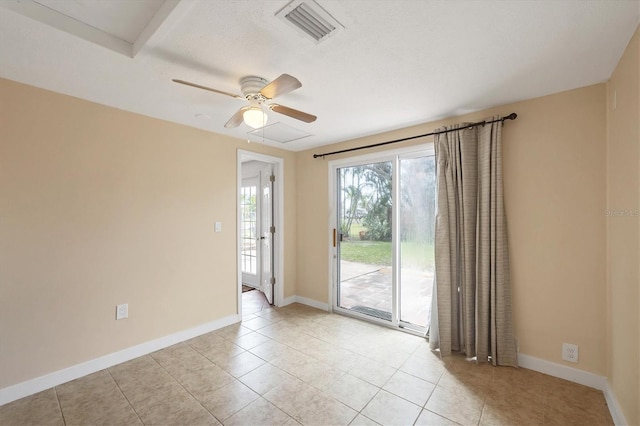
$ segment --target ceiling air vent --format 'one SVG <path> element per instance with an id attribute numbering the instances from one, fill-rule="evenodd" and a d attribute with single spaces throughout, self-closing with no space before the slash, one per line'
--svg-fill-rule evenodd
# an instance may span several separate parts
<path id="1" fill-rule="evenodd" d="M 296 28 L 302 33 L 310 37 L 318 43 L 324 40 L 338 32 L 344 28 L 341 24 L 313 0 L 293 0 L 277 13 L 276 16 Z"/>

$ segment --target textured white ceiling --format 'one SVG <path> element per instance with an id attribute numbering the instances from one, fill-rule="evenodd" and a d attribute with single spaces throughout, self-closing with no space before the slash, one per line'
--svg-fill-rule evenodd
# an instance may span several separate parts
<path id="1" fill-rule="evenodd" d="M 171 0 L 146 2 L 157 11 L 140 34 L 140 19 L 134 20 L 138 30 L 129 29 L 123 45 L 96 42 L 96 34 L 86 37 L 61 18 L 40 13 L 38 4 L 31 1 L 29 14 L 22 9 L 29 0 L 0 0 L 0 76 L 106 105 L 245 139 L 251 129 L 243 124 L 237 129 L 224 129 L 224 124 L 244 101 L 172 83 L 173 77 L 240 94 L 239 78 L 254 74 L 271 80 L 285 72 L 299 78 L 303 87 L 276 99 L 278 103 L 317 115 L 319 120 L 309 125 L 269 111 L 269 124 L 280 122 L 311 135 L 286 144 L 265 140 L 267 144 L 295 151 L 399 128 L 606 81 L 613 70 L 640 20 L 640 0 L 568 1 L 535 1 L 317 0 L 322 6 L 346 28 L 318 45 L 274 16 L 289 0 Z M 127 18 L 112 12 L 98 15 L 101 27 L 116 28 Z M 81 0 L 83 8 L 102 5 L 110 0 Z"/>

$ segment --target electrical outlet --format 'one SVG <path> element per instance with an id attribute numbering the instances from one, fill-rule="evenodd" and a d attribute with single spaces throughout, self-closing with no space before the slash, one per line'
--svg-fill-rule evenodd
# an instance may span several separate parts
<path id="1" fill-rule="evenodd" d="M 565 343 L 563 343 L 562 348 L 562 359 L 566 361 L 573 362 L 578 362 L 578 357 L 579 353 L 578 346 L 573 344 Z"/>
<path id="2" fill-rule="evenodd" d="M 123 319 L 128 318 L 128 304 L 120 304 L 116 306 L 116 320 L 120 320 Z"/>

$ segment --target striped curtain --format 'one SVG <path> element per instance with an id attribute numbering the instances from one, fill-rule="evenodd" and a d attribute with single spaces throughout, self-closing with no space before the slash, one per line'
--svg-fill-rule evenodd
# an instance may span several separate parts
<path id="1" fill-rule="evenodd" d="M 501 138 L 502 122 L 468 128 L 463 124 L 447 128 L 457 130 L 435 136 L 435 150 L 438 181 L 435 247 L 435 276 L 430 334 L 431 349 L 439 349 L 444 356 L 456 351 L 464 353 L 468 357 L 476 357 L 478 362 L 490 362 L 494 365 L 517 366 L 517 356 L 513 334 L 509 257 L 506 221 L 503 199 Z"/>

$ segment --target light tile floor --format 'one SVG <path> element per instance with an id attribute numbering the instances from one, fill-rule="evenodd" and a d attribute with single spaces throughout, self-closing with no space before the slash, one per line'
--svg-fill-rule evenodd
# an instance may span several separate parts
<path id="1" fill-rule="evenodd" d="M 543 425 L 612 425 L 602 392 L 528 370 L 474 364 L 457 355 L 440 359 L 422 338 L 297 304 L 275 309 L 268 306 L 258 290 L 243 294 L 243 322 L 84 377 L 0 407 L 0 425 L 131 425 L 135 424 L 192 425 L 374 425 L 378 424 L 395 425 Z"/>

